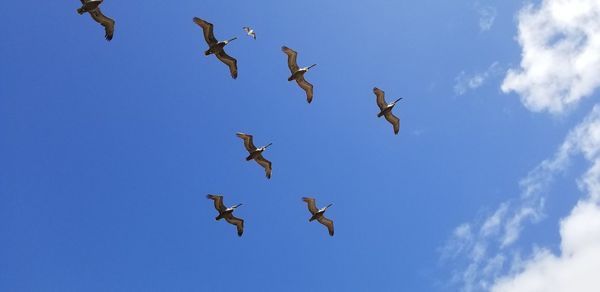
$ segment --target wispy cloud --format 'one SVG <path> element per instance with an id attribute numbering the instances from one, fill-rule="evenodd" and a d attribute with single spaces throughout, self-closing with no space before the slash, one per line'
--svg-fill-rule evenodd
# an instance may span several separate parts
<path id="1" fill-rule="evenodd" d="M 502 203 L 492 214 L 479 221 L 459 225 L 442 250 L 442 256 L 445 261 L 453 261 L 457 266 L 452 280 L 462 287 L 462 291 L 487 291 L 491 289 L 495 291 L 516 291 L 512 283 L 523 271 L 522 267 L 535 263 L 537 258 L 554 256 L 547 251 L 536 252 L 533 260 L 523 261 L 514 246 L 527 222 L 534 222 L 542 218 L 547 190 L 558 173 L 566 169 L 575 155 L 582 154 L 584 158 L 591 162 L 592 166 L 579 181 L 580 188 L 588 194 L 588 198 L 592 198 L 595 205 L 600 199 L 600 106 L 596 106 L 581 124 L 571 130 L 564 141 L 550 159 L 545 160 L 530 172 L 520 183 L 521 193 L 518 199 Z M 528 290 L 529 291 L 588 291 L 586 290 L 541 290 Z M 600 253 L 600 237 L 598 237 L 598 249 Z M 569 249 L 575 244 L 569 243 Z M 507 273 L 512 276 L 501 276 Z"/>
<path id="2" fill-rule="evenodd" d="M 501 69 L 498 62 L 493 62 L 485 71 L 473 74 L 468 74 L 464 71 L 461 71 L 455 79 L 454 92 L 458 95 L 462 95 L 466 93 L 470 90 L 476 89 L 483 85 L 488 79 L 501 73 Z"/>
<path id="3" fill-rule="evenodd" d="M 481 32 L 487 31 L 491 29 L 495 21 L 497 15 L 497 11 L 495 7 L 489 5 L 485 5 L 478 2 L 477 2 L 475 6 L 476 9 L 479 16 L 479 27 Z"/>
<path id="4" fill-rule="evenodd" d="M 518 41 L 522 48 L 522 58 L 519 69 L 509 69 L 501 87 L 504 93 L 515 92 L 519 94 L 524 105 L 532 111 L 546 111 L 556 114 L 563 112 L 587 96 L 591 95 L 600 84 L 600 2 L 596 0 L 543 0 L 539 6 L 533 5 L 528 5 L 519 12 L 518 19 Z"/>

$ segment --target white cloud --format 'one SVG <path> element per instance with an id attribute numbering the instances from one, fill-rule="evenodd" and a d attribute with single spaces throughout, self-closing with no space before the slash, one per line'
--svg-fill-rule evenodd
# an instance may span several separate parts
<path id="1" fill-rule="evenodd" d="M 592 94 L 600 84 L 600 0 L 543 0 L 539 6 L 528 5 L 520 11 L 518 18 L 518 41 L 522 48 L 522 59 L 519 69 L 512 69 L 508 71 L 501 88 L 504 93 L 515 92 L 519 94 L 524 105 L 532 111 L 547 111 L 553 113 L 561 113 L 578 102 L 583 98 Z"/>
<path id="2" fill-rule="evenodd" d="M 584 259 L 595 255 L 581 252 L 589 246 L 596 246 L 600 251 L 600 219 L 598 225 L 582 224 L 576 222 L 586 222 L 570 218 L 581 218 L 594 219 L 592 210 L 599 208 L 596 204 L 600 199 L 600 106 L 596 106 L 581 124 L 571 130 L 552 158 L 545 160 L 536 167 L 520 182 L 521 192 L 519 199 L 502 203 L 495 212 L 479 222 L 465 223 L 456 228 L 452 237 L 443 249 L 443 259 L 453 259 L 459 261 L 452 280 L 461 286 L 462 291 L 537 291 L 589 291 L 587 290 L 547 290 L 547 285 L 541 290 L 528 290 L 527 281 L 520 279 L 529 279 L 531 274 L 540 275 L 540 270 L 574 265 L 590 265 Z M 538 250 L 532 259 L 523 260 L 514 244 L 518 239 L 527 222 L 534 222 L 542 218 L 547 190 L 557 174 L 565 170 L 574 156 L 580 154 L 592 165 L 578 181 L 579 188 L 587 194 L 587 200 L 581 202 L 561 224 L 562 248 L 562 256 L 556 256 L 545 249 Z M 575 217 L 583 209 L 588 210 L 585 217 Z M 574 258 L 577 253 L 586 256 Z M 593 204 L 588 208 L 582 208 L 587 204 Z M 545 263 L 552 262 L 552 267 Z M 543 276 L 553 276 L 548 273 Z"/>
<path id="3" fill-rule="evenodd" d="M 468 74 L 464 71 L 460 72 L 458 76 L 455 79 L 455 83 L 454 90 L 455 94 L 460 95 L 467 93 L 467 91 L 475 89 L 481 86 L 491 77 L 500 73 L 501 70 L 499 66 L 498 62 L 494 62 L 484 71 L 479 73 L 472 74 Z"/>

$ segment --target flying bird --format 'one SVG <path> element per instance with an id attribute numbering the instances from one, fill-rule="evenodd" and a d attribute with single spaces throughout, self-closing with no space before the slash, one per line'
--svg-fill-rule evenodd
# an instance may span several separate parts
<path id="1" fill-rule="evenodd" d="M 398 134 L 400 126 L 400 122 L 399 118 L 393 115 L 392 110 L 396 103 L 403 98 L 399 98 L 393 102 L 389 104 L 384 100 L 385 95 L 384 91 L 376 87 L 372 90 L 376 96 L 376 101 L 381 111 L 377 114 L 377 118 L 378 117 L 384 116 L 387 121 L 393 125 L 394 133 Z"/>
<path id="2" fill-rule="evenodd" d="M 252 37 L 252 38 L 256 40 L 256 34 L 254 30 L 250 27 L 243 27 L 243 29 L 246 33 L 247 35 Z"/>
<path id="3" fill-rule="evenodd" d="M 306 93 L 308 103 L 311 103 L 313 96 L 313 85 L 304 79 L 304 74 L 309 71 L 313 67 L 318 64 L 314 64 L 308 67 L 299 68 L 296 61 L 297 56 L 297 52 L 283 45 L 282 50 L 288 57 L 288 66 L 290 70 L 292 75 L 288 79 L 288 81 L 296 80 L 298 84 Z"/>
<path id="4" fill-rule="evenodd" d="M 209 194 L 206 198 L 213 200 L 215 208 L 219 213 L 217 217 L 215 218 L 217 221 L 224 218 L 229 223 L 236 226 L 238 236 L 242 236 L 244 227 L 244 220 L 233 216 L 233 211 L 237 208 L 243 204 L 237 204 L 232 206 L 228 208 L 224 205 L 223 200 L 223 196 Z"/>
<path id="5" fill-rule="evenodd" d="M 253 144 L 253 136 L 248 134 L 242 133 L 237 133 L 236 135 L 244 140 L 244 145 L 249 154 L 250 155 L 246 157 L 246 161 L 249 161 L 253 159 L 261 166 L 265 169 L 266 177 L 270 180 L 272 169 L 271 162 L 263 157 L 262 154 L 267 148 L 273 144 L 271 142 L 265 146 L 258 148 Z"/>
<path id="6" fill-rule="evenodd" d="M 314 198 L 307 197 L 303 197 L 302 200 L 307 203 L 308 209 L 312 215 L 308 222 L 316 220 L 322 224 L 327 227 L 330 236 L 334 236 L 334 228 L 333 221 L 329 219 L 324 216 L 325 211 L 329 208 L 332 204 L 327 205 L 327 206 L 317 210 L 316 204 Z"/>
<path id="7" fill-rule="evenodd" d="M 80 15 L 88 12 L 95 21 L 100 24 L 105 28 L 105 37 L 108 41 L 112 40 L 114 32 L 115 21 L 112 19 L 104 15 L 101 11 L 99 6 L 104 0 L 81 0 L 82 6 L 76 10 Z"/>
<path id="8" fill-rule="evenodd" d="M 233 79 L 237 78 L 238 71 L 237 66 L 237 60 L 229 55 L 224 51 L 224 47 L 232 41 L 237 39 L 237 37 L 232 38 L 228 40 L 222 41 L 217 41 L 213 33 L 213 24 L 205 21 L 197 17 L 193 17 L 193 21 L 202 28 L 205 40 L 209 47 L 204 53 L 207 56 L 213 53 L 218 59 L 229 67 L 230 73 Z"/>

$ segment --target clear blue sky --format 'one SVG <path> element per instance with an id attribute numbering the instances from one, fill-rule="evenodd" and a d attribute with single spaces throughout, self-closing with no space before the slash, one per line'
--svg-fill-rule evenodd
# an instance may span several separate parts
<path id="1" fill-rule="evenodd" d="M 113 42 L 105 42 L 102 27 L 75 12 L 80 3 L 73 1 L 10 1 L 3 4 L 0 53 L 0 291 L 280 291 L 447 291 L 452 268 L 441 264 L 439 250 L 456 226 L 518 194 L 518 180 L 555 150 L 568 129 L 579 122 L 578 114 L 560 119 L 528 112 L 514 95 L 500 92 L 501 73 L 476 90 L 458 96 L 453 89 L 459 72 L 481 72 L 496 61 L 506 67 L 519 64 L 521 50 L 516 41 L 515 14 L 522 4 L 504 0 L 494 3 L 498 14 L 490 31 L 481 32 L 474 1 L 343 1 L 240 1 L 104 1 L 103 12 L 117 21 Z M 206 47 L 200 28 L 191 21 L 195 15 L 214 24 L 216 38 L 240 37 L 226 48 L 238 61 L 239 79 L 231 79 L 224 63 L 202 54 Z M 289 76 L 282 44 L 297 50 L 299 65 L 319 64 L 305 76 L 316 87 L 313 103 L 308 105 L 299 86 L 285 80 Z M 206 193 L 223 193 L 226 204 L 244 203 L 235 213 L 246 220 L 245 234 L 238 239 L 233 226 L 214 220 L 216 213 Z M 238 131 L 253 133 L 257 145 L 274 142 L 264 156 L 273 162 L 273 178 L 267 181 L 259 165 L 248 161 Z M 394 137 L 390 124 L 378 118 L 372 87 L 381 87 L 390 98 L 405 97 L 394 110 L 401 120 L 400 134 Z M 309 215 L 301 196 L 315 196 L 319 206 L 334 202 L 327 215 L 335 221 L 336 235 L 330 238 L 322 225 L 307 222 Z M 245 36 L 241 28 L 248 25 L 257 29 L 257 41 Z M 540 240 L 555 238 L 554 229 L 538 231 Z M 563 216 L 570 208 L 553 201 L 550 206 Z"/>

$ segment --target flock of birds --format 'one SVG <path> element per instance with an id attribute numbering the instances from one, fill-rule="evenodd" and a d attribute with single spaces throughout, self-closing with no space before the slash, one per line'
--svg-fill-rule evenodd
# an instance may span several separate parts
<path id="1" fill-rule="evenodd" d="M 237 60 L 226 53 L 224 49 L 228 44 L 237 39 L 237 37 L 222 41 L 217 40 L 213 32 L 213 24 L 194 16 L 193 22 L 202 28 L 204 38 L 208 46 L 205 55 L 214 55 L 228 67 L 232 78 L 236 80 L 238 73 Z M 305 91 L 307 101 L 310 105 L 313 98 L 313 85 L 303 77 L 315 64 L 301 68 L 297 64 L 297 52 L 283 45 L 282 50 L 287 56 L 289 69 L 291 74 L 287 81 L 294 81 Z M 81 0 L 82 6 L 76 11 L 80 14 L 89 13 L 93 19 L 105 28 L 105 38 L 109 41 L 113 39 L 115 25 L 115 21 L 101 13 L 100 6 L 104 0 Z M 246 158 L 247 161 L 254 160 L 265 170 L 266 177 L 270 180 L 272 171 L 272 163 L 264 157 L 263 153 L 272 143 L 257 148 L 253 142 L 253 136 L 244 132 L 235 134 L 244 141 L 244 145 L 249 154 Z M 206 197 L 214 202 L 214 206 L 218 213 L 216 220 L 224 219 L 229 223 L 236 226 L 238 236 L 242 236 L 244 229 L 244 220 L 233 216 L 234 210 L 243 204 L 237 204 L 227 208 L 223 201 L 223 196 L 210 194 Z M 385 92 L 376 87 L 372 90 L 376 97 L 376 103 L 380 110 L 376 117 L 384 117 L 393 127 L 394 134 L 398 134 L 400 126 L 400 119 L 393 114 L 392 110 L 401 97 L 389 104 L 385 101 Z M 328 228 L 329 235 L 334 236 L 334 222 L 323 215 L 332 204 L 319 209 L 316 205 L 315 199 L 308 197 L 301 198 L 306 204 L 311 215 L 309 222 L 316 220 Z M 246 34 L 256 40 L 256 32 L 250 27 L 242 27 Z"/>

